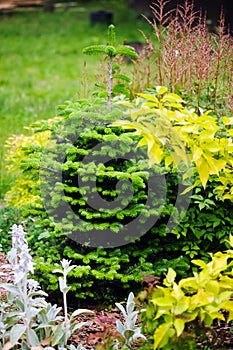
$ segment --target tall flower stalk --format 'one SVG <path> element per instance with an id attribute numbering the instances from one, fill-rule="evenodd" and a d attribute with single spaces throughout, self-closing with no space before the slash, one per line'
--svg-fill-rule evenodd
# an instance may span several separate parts
<path id="1" fill-rule="evenodd" d="M 42 308 L 44 308 L 47 304 L 44 298 L 47 294 L 40 289 L 39 285 L 35 280 L 28 278 L 29 273 L 34 273 L 34 268 L 27 241 L 25 237 L 25 233 L 22 226 L 13 225 L 11 233 L 12 237 L 12 248 L 7 255 L 9 264 L 3 266 L 11 269 L 13 273 L 13 284 L 3 284 L 3 286 L 8 292 L 8 297 L 10 310 L 7 316 L 11 321 L 12 326 L 9 331 L 10 343 L 12 347 L 16 345 L 21 338 L 29 347 L 39 346 L 40 344 L 39 340 L 33 328 L 34 319 L 38 314 Z"/>
<path id="2" fill-rule="evenodd" d="M 8 302 L 3 303 L 0 307 L 0 349 L 4 350 L 15 349 L 42 349 L 41 344 L 46 343 L 45 350 L 55 350 L 54 346 L 64 350 L 86 350 L 81 344 L 77 347 L 72 344 L 68 345 L 68 341 L 73 333 L 87 323 L 83 322 L 76 322 L 75 317 L 84 313 L 93 314 L 91 310 L 81 309 L 76 310 L 70 315 L 68 315 L 67 300 L 67 294 L 70 288 L 67 285 L 67 275 L 75 266 L 70 266 L 70 262 L 64 259 L 61 262 L 62 268 L 55 271 L 63 274 L 59 279 L 60 290 L 63 294 L 64 306 L 64 316 L 60 315 L 61 308 L 46 302 L 45 297 L 47 294 L 42 291 L 38 283 L 33 279 L 29 279 L 28 275 L 34 273 L 34 268 L 32 259 L 24 231 L 22 226 L 13 225 L 11 233 L 12 235 L 12 248 L 7 256 L 9 263 L 1 268 L 8 268 L 12 270 L 14 276 L 12 284 L 4 284 L 0 285 L 8 292 L 7 298 Z"/>

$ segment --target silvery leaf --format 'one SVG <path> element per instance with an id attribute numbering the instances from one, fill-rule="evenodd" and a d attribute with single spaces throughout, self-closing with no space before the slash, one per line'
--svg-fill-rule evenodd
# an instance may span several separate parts
<path id="1" fill-rule="evenodd" d="M 94 312 L 90 310 L 86 309 L 78 309 L 76 310 L 72 313 L 71 318 L 73 318 L 81 314 L 94 314 Z"/>
<path id="2" fill-rule="evenodd" d="M 22 324 L 17 324 L 13 326 L 10 332 L 10 341 L 12 345 L 12 347 L 15 346 L 18 341 L 22 336 L 25 333 L 26 329 L 26 325 Z"/>
<path id="3" fill-rule="evenodd" d="M 116 326 L 119 333 L 120 333 L 124 336 L 125 327 L 124 326 L 120 320 L 117 320 L 116 322 Z"/>
<path id="4" fill-rule="evenodd" d="M 29 339 L 28 339 L 31 346 L 31 347 L 35 347 L 40 346 L 40 342 L 37 335 L 33 329 L 30 329 L 29 332 Z"/>

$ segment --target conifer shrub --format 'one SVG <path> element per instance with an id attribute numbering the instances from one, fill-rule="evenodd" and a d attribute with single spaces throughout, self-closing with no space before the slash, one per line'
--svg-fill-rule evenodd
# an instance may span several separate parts
<path id="1" fill-rule="evenodd" d="M 30 234 L 28 238 L 32 254 L 36 263 L 35 273 L 42 286 L 56 295 L 58 288 L 57 276 L 53 274 L 54 266 L 63 258 L 71 259 L 78 266 L 70 272 L 71 289 L 74 296 L 96 302 L 110 302 L 118 295 L 126 296 L 130 289 L 140 290 L 143 275 L 163 275 L 171 266 L 182 278 L 190 273 L 190 261 L 193 257 L 208 259 L 208 252 L 218 251 L 221 247 L 225 249 L 225 241 L 232 229 L 232 202 L 222 200 L 213 193 L 217 183 L 209 181 L 205 189 L 200 186 L 195 188 L 191 198 L 184 196 L 186 201 L 180 209 L 186 209 L 186 214 L 181 221 L 173 215 L 178 193 L 178 174 L 165 165 L 153 166 L 149 169 L 146 148 L 136 149 L 139 138 L 130 130 L 110 126 L 110 122 L 122 118 L 124 110 L 119 106 L 107 112 L 105 102 L 101 99 L 82 101 L 68 102 L 58 108 L 60 116 L 52 121 L 37 122 L 33 127 L 30 144 L 21 149 L 21 159 L 12 156 L 14 148 L 10 147 L 11 161 L 15 159 L 19 164 L 17 176 L 33 183 L 30 194 L 35 195 L 38 200 L 20 204 L 24 217 L 24 224 Z M 107 240 L 109 247 L 100 247 L 97 238 L 106 231 L 116 239 L 126 225 L 136 220 L 134 236 L 119 246 L 114 246 L 114 241 Z M 39 145 L 33 141 L 33 136 L 39 137 L 40 133 L 50 135 L 44 143 Z M 172 216 L 177 225 L 168 230 L 168 223 Z M 151 188 L 150 177 L 155 181 L 156 188 Z M 17 191 L 18 181 L 11 189 L 11 193 Z M 17 206 L 12 196 L 10 201 Z"/>

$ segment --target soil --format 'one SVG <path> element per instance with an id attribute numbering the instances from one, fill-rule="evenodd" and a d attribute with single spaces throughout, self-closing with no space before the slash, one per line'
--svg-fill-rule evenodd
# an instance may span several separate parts
<path id="1" fill-rule="evenodd" d="M 115 323 L 117 319 L 121 319 L 122 316 L 117 308 L 113 308 L 110 310 L 99 310 L 88 306 L 86 307 L 94 312 L 90 315 L 81 315 L 77 318 L 77 322 L 87 322 L 72 338 L 72 343 L 77 345 L 81 343 L 88 349 L 96 348 L 97 344 L 103 343 L 103 338 L 106 343 L 111 337 L 116 338 L 119 334 L 116 329 Z M 215 322 L 208 337 L 210 339 L 212 339 L 211 345 L 204 340 L 199 342 L 200 349 L 217 350 L 233 350 L 233 326 L 230 325 L 222 321 L 218 322 Z M 2 268 L 3 274 L 0 274 L 0 283 L 8 283 L 12 282 L 13 278 L 12 272 L 6 268 Z M 2 288 L 0 288 L 0 302 L 6 298 L 6 291 Z M 4 254 L 0 254 L 0 267 L 7 263 Z M 137 343 L 134 348 L 137 349 L 141 344 Z M 46 344 L 41 344 L 45 346 Z"/>

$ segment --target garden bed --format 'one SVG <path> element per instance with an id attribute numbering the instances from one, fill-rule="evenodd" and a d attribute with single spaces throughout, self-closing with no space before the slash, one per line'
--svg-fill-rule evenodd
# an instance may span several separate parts
<path id="1" fill-rule="evenodd" d="M 116 324 L 117 319 L 122 321 L 122 316 L 120 312 L 117 308 L 111 308 L 110 310 L 97 308 L 87 305 L 87 308 L 93 310 L 95 315 L 82 315 L 77 317 L 77 322 L 81 322 L 85 321 L 86 325 L 81 328 L 76 334 L 72 336 L 71 341 L 73 344 L 78 346 L 80 343 L 88 349 L 92 349 L 96 347 L 98 343 L 109 340 L 108 339 L 112 336 L 117 333 Z M 206 340 L 202 341 L 201 338 L 199 343 L 200 349 L 205 349 L 212 350 L 223 349 L 233 350 L 233 341 L 232 326 L 222 321 L 214 323 L 211 334 L 209 334 L 209 338 L 213 343 L 212 347 L 207 347 Z M 0 276 L 0 283 L 8 283 L 12 282 L 12 272 L 8 269 L 3 269 L 4 276 Z M 0 254 L 0 267 L 7 263 L 4 254 Z M 6 291 L 0 287 L 0 300 L 4 299 L 6 295 Z M 140 347 L 140 343 L 136 343 L 133 348 L 136 349 Z"/>

